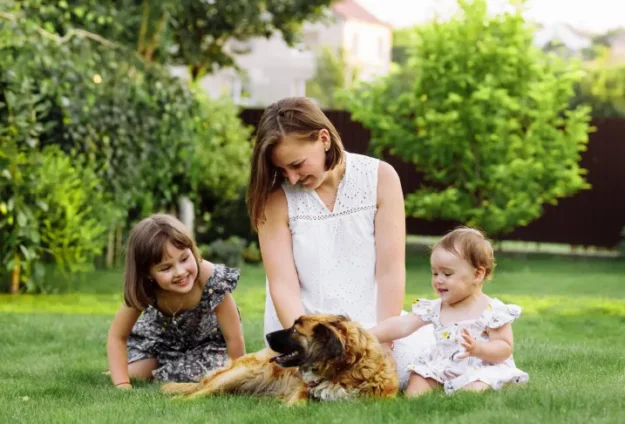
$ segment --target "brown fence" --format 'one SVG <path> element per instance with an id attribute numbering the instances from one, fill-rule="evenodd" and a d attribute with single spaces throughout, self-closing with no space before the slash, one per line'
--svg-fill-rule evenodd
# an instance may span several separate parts
<path id="1" fill-rule="evenodd" d="M 619 243 L 621 230 L 625 227 L 625 119 L 611 118 L 595 119 L 592 124 L 597 129 L 590 136 L 587 150 L 582 154 L 581 166 L 588 170 L 587 180 L 592 185 L 591 189 L 581 191 L 572 197 L 561 199 L 557 206 L 547 205 L 543 216 L 526 226 L 517 229 L 505 237 L 511 240 L 563 243 L 586 246 L 614 247 Z M 325 111 L 338 130 L 348 151 L 359 153 L 368 153 L 370 132 L 359 123 L 352 121 L 349 112 L 341 111 Z M 410 234 L 429 235 L 441 235 L 458 223 L 437 220 L 431 221 L 407 218 L 407 230 Z M 396 168 L 400 176 L 405 194 L 417 190 L 422 179 L 412 165 L 391 156 L 388 161 Z M 241 116 L 244 122 L 255 127 L 262 113 L 262 109 L 247 109 L 242 111 Z"/>

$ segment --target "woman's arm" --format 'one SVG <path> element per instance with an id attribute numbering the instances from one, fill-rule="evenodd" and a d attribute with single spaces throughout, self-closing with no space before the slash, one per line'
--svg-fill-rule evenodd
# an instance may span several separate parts
<path id="1" fill-rule="evenodd" d="M 401 313 L 405 292 L 405 244 L 406 236 L 404 202 L 400 179 L 394 168 L 386 162 L 380 161 L 378 176 L 377 203 L 377 210 L 375 221 L 376 260 L 375 275 L 378 287 L 377 298 L 377 321 L 379 322 L 391 316 L 396 316 Z"/>
<path id="2" fill-rule="evenodd" d="M 133 326 L 141 314 L 141 311 L 124 305 L 122 305 L 116 314 L 114 318 L 108 333 L 107 344 L 107 354 L 111 378 L 113 383 L 119 388 L 125 388 L 130 387 L 130 381 L 128 371 L 127 340 Z"/>
<path id="3" fill-rule="evenodd" d="M 282 190 L 277 190 L 270 195 L 265 208 L 266 221 L 259 227 L 259 242 L 263 263 L 269 283 L 269 290 L 280 322 L 285 329 L 291 327 L 296 319 L 304 313 L 301 297 L 299 282 L 293 255 L 291 234 L 288 224 L 288 207 L 286 197 Z"/>
<path id="4" fill-rule="evenodd" d="M 245 354 L 245 344 L 239 315 L 235 301 L 231 293 L 226 293 L 225 297 L 215 309 L 215 313 L 222 333 L 226 342 L 227 348 L 227 354 L 230 359 L 235 359 Z"/>

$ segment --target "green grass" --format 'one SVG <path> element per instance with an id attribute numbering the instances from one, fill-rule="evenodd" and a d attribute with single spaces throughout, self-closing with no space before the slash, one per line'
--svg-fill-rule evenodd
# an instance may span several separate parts
<path id="1" fill-rule="evenodd" d="M 515 323 L 515 359 L 519 367 L 531 375 L 528 385 L 480 394 L 462 393 L 449 397 L 439 392 L 414 400 L 399 398 L 392 401 L 358 401 L 285 408 L 273 400 L 226 396 L 192 401 L 174 401 L 160 394 L 156 384 L 144 383 L 129 392 L 117 391 L 102 373 L 106 368 L 105 338 L 107 330 L 120 298 L 121 271 L 96 272 L 78 277 L 53 276 L 50 285 L 61 288 L 59 294 L 39 296 L 0 296 L 0 422 L 23 423 L 121 422 L 258 423 L 306 422 L 315 423 L 357 423 L 430 422 L 434 423 L 519 422 L 568 422 L 572 423 L 621 422 L 620 412 L 625 406 L 625 263 L 612 260 L 533 256 L 500 259 L 495 278 L 485 289 L 488 294 L 524 306 L 523 316 Z M 235 295 L 242 312 L 248 352 L 262 347 L 262 313 L 264 305 L 264 273 L 260 267 L 246 266 Z M 424 254 L 414 254 L 409 259 L 406 305 L 414 296 L 430 296 L 428 263 Z"/>

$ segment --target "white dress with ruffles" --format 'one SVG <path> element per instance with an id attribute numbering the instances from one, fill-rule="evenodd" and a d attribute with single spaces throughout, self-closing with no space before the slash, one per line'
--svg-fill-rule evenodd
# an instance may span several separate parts
<path id="1" fill-rule="evenodd" d="M 485 342 L 489 340 L 486 331 L 490 328 L 498 328 L 517 319 L 521 313 L 521 307 L 511 304 L 506 304 L 493 297 L 483 312 L 477 319 L 465 320 L 454 323 L 442 324 L 440 320 L 441 299 L 434 300 L 420 299 L 413 303 L 413 312 L 423 320 L 434 324 L 434 333 L 436 340 L 436 345 L 431 351 L 420 354 L 408 369 L 426 378 L 434 379 L 443 385 L 446 393 L 451 394 L 472 382 L 479 381 L 486 383 L 495 390 L 501 389 L 506 383 L 522 383 L 528 381 L 529 375 L 517 368 L 512 355 L 502 363 L 495 364 L 489 363 L 477 357 L 470 357 L 462 359 L 456 359 L 457 355 L 465 351 L 461 344 L 462 340 L 461 329 L 467 329 L 471 335 L 479 341 Z"/>
<path id="2" fill-rule="evenodd" d="M 299 279 L 302 304 L 306 313 L 343 314 L 369 328 L 376 326 L 377 283 L 375 279 L 376 252 L 374 222 L 377 210 L 377 196 L 379 160 L 371 157 L 346 152 L 346 170 L 338 188 L 334 210 L 330 212 L 314 190 L 308 190 L 299 185 L 282 184 L 288 204 L 289 226 L 291 230 L 294 260 Z M 404 388 L 410 375 L 408 367 L 414 360 L 415 356 L 435 343 L 431 326 L 427 326 L 409 337 L 396 341 L 393 352 L 397 365 L 401 384 Z M 267 286 L 264 325 L 264 334 L 282 329 Z"/>

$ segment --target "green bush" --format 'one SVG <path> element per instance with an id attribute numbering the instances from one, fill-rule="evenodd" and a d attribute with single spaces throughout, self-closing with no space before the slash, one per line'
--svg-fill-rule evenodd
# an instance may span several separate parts
<path id="1" fill-rule="evenodd" d="M 145 64 L 122 50 L 77 36 L 62 40 L 27 20 L 18 17 L 11 20 L 0 19 L 0 181 L 1 187 L 0 228 L 6 236 L 0 240 L 0 259 L 4 268 L 33 290 L 37 275 L 42 276 L 40 261 L 52 258 L 65 269 L 75 271 L 86 267 L 107 244 L 103 234 L 115 217 L 123 222 L 125 212 L 132 208 L 148 212 L 174 203 L 177 195 L 187 182 L 176 183 L 176 178 L 185 177 L 188 166 L 183 157 L 194 141 L 197 104 L 193 95 L 182 83 L 157 66 Z"/>
<path id="2" fill-rule="evenodd" d="M 200 245 L 199 247 L 202 257 L 214 263 L 223 263 L 230 267 L 241 267 L 243 264 L 243 254 L 245 247 L 245 240 L 235 236 L 232 236 L 225 240 L 223 239 L 218 239 L 207 245 Z"/>
<path id="3" fill-rule="evenodd" d="M 590 116 L 588 107 L 568 108 L 574 85 L 582 76 L 578 64 L 543 53 L 533 45 L 533 29 L 524 21 L 520 10 L 496 16 L 488 15 L 486 0 L 459 1 L 460 11 L 450 20 L 442 22 L 435 21 L 414 29 L 414 43 L 408 51 L 408 60 L 389 76 L 365 85 L 348 94 L 348 107 L 354 118 L 372 130 L 372 145 L 378 155 L 389 152 L 413 164 L 424 177 L 422 187 L 406 197 L 407 215 L 427 219 L 446 219 L 479 227 L 496 237 L 528 223 L 542 215 L 544 206 L 588 187 L 579 163 L 588 138 Z"/>
<path id="4" fill-rule="evenodd" d="M 195 87 L 193 91 L 198 102 L 198 111 L 194 121 L 196 123 L 193 146 L 190 151 L 188 175 L 191 185 L 191 191 L 200 201 L 204 201 L 213 205 L 225 201 L 232 201 L 238 198 L 242 190 L 246 185 L 249 172 L 252 145 L 251 141 L 252 127 L 244 125 L 239 117 L 239 108 L 230 98 L 222 97 L 218 99 L 210 99 L 202 89 Z"/>
<path id="5" fill-rule="evenodd" d="M 600 62 L 595 66 L 587 67 L 584 78 L 577 84 L 575 95 L 572 100 L 572 107 L 582 104 L 588 104 L 592 109 L 592 115 L 596 117 L 625 117 L 625 65 L 610 65 Z"/>
<path id="6" fill-rule="evenodd" d="M 0 259 L 5 266 L 5 277 L 18 273 L 20 282 L 28 292 L 49 291 L 50 287 L 45 283 L 43 261 L 54 260 L 59 269 L 72 272 L 91 269 L 95 257 L 100 254 L 106 243 L 106 230 L 119 213 L 102 189 L 102 184 L 92 169 L 84 165 L 84 161 L 77 158 L 71 158 L 54 145 L 40 150 L 20 151 L 11 140 L 0 138 L 3 142 L 0 146 L 0 192 L 3 199 L 0 203 L 0 229 L 3 235 L 0 245 Z"/>

